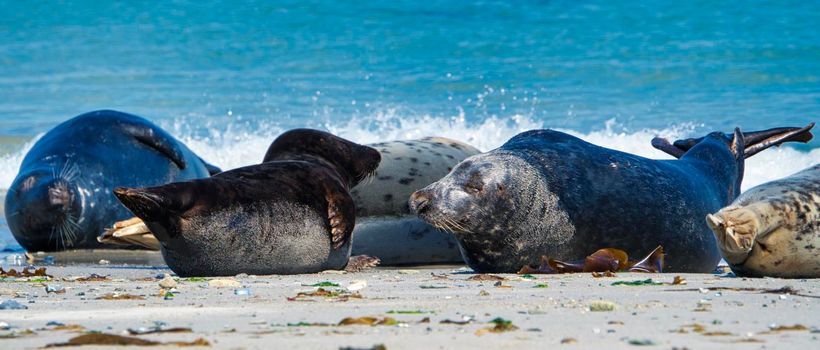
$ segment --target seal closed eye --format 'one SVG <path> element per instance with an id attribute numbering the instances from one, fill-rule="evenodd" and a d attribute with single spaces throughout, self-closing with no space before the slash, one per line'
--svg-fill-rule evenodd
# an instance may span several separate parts
<path id="1" fill-rule="evenodd" d="M 372 148 L 356 144 L 322 131 L 299 129 L 284 133 L 273 142 L 263 163 L 223 172 L 209 178 L 149 188 L 118 188 L 114 192 L 118 199 L 146 224 L 161 243 L 161 249 L 166 262 L 173 271 L 182 276 L 218 276 L 242 273 L 257 274 L 292 274 L 344 268 L 349 259 L 351 234 L 355 223 L 355 206 L 348 191 L 378 166 L 380 154 Z"/>

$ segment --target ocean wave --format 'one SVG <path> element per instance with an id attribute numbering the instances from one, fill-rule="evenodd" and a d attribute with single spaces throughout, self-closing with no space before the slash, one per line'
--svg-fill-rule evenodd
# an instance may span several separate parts
<path id="1" fill-rule="evenodd" d="M 342 137 L 361 143 L 371 143 L 390 140 L 416 139 L 427 136 L 442 136 L 464 141 L 483 151 L 491 150 L 498 147 L 510 138 L 523 131 L 548 127 L 542 122 L 526 116 L 516 115 L 504 118 L 489 117 L 480 122 L 468 122 L 463 113 L 450 117 L 435 117 L 431 116 L 409 117 L 394 109 L 388 109 L 370 116 L 354 118 L 340 122 L 308 125 L 310 127 L 327 130 Z M 203 125 L 191 122 L 192 117 L 181 117 L 169 122 L 159 122 L 162 126 L 206 160 L 225 169 L 230 169 L 260 162 L 271 141 L 285 130 L 274 123 L 265 125 L 242 123 L 207 123 L 195 131 L 190 125 Z M 558 129 L 598 145 L 655 159 L 671 159 L 668 155 L 652 148 L 649 142 L 654 136 L 660 136 L 675 139 L 705 134 L 708 130 L 701 124 L 681 124 L 663 129 L 646 129 L 630 130 L 613 119 L 591 132 Z M 768 150 L 747 160 L 745 178 L 743 184 L 744 190 L 761 183 L 786 176 L 820 162 L 820 147 L 806 152 L 787 146 Z M 41 135 L 38 135 L 15 152 L 0 157 L 0 190 L 7 189 L 15 177 L 24 156 Z"/>

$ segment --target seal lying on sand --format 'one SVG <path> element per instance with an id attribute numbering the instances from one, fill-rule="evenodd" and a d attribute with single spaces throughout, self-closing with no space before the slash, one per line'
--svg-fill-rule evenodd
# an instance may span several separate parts
<path id="1" fill-rule="evenodd" d="M 373 176 L 350 191 L 356 205 L 356 223 L 351 255 L 369 255 L 379 257 L 382 265 L 396 265 L 446 263 L 462 263 L 463 259 L 453 236 L 422 221 L 408 209 L 407 200 L 414 191 L 430 184 L 444 176 L 459 162 L 469 156 L 479 153 L 478 149 L 454 140 L 437 137 L 430 137 L 417 140 L 384 142 L 368 145 L 378 150 L 382 159 Z M 137 245 L 152 249 L 159 249 L 159 243 L 139 219 L 117 223 L 100 238 L 102 242 L 113 244 Z"/>
<path id="2" fill-rule="evenodd" d="M 757 186 L 743 193 L 729 206 L 712 215 L 707 215 L 707 222 L 717 238 L 718 245 L 723 256 L 735 273 L 739 276 L 801 278 L 820 278 L 820 163 L 788 177 Z"/>
<path id="3" fill-rule="evenodd" d="M 351 192 L 357 207 L 357 222 L 354 234 L 352 255 L 366 254 L 379 257 L 382 265 L 397 265 L 443 263 L 463 263 L 463 259 L 453 236 L 422 221 L 408 209 L 407 200 L 413 192 L 436 181 L 447 174 L 458 163 L 468 157 L 480 153 L 477 149 L 455 140 L 438 137 L 430 137 L 417 140 L 384 142 L 368 145 L 380 151 L 382 159 L 371 180 L 359 184 Z"/>
<path id="4" fill-rule="evenodd" d="M 298 129 L 285 132 L 273 142 L 266 155 L 268 162 L 227 171 L 209 178 L 149 188 L 119 188 L 114 191 L 118 199 L 146 224 L 161 243 L 163 257 L 170 268 L 180 276 L 219 276 L 241 274 L 291 274 L 316 272 L 327 269 L 342 269 L 347 264 L 350 252 L 350 238 L 355 224 L 355 206 L 348 190 L 374 171 L 380 160 L 379 153 L 372 148 L 356 144 L 321 131 Z"/>
<path id="5" fill-rule="evenodd" d="M 94 248 L 103 246 L 95 239 L 105 227 L 130 216 L 128 210 L 117 202 L 110 190 L 115 186 L 150 186 L 205 177 L 220 170 L 208 165 L 184 145 L 155 125 L 140 117 L 115 111 L 103 110 L 83 114 L 56 126 L 35 143 L 24 159 L 19 172 L 9 189 L 5 204 L 5 214 L 11 231 L 19 243 L 28 251 L 53 251 L 71 248 Z"/>
<path id="6" fill-rule="evenodd" d="M 720 133 L 712 133 L 687 150 L 679 160 L 653 160 L 597 146 L 563 133 L 550 130 L 534 130 L 517 135 L 496 150 L 467 158 L 445 177 L 410 196 L 410 207 L 425 221 L 454 232 L 468 264 L 477 272 L 514 272 L 526 265 L 536 265 L 543 254 L 559 260 L 576 260 L 602 247 L 615 247 L 629 251 L 649 251 L 661 244 L 667 253 L 667 271 L 692 272 L 710 272 L 720 259 L 714 237 L 701 218 L 729 203 L 738 195 L 743 174 L 744 150 L 767 140 L 745 145 L 743 136 L 737 129 L 731 139 Z"/>

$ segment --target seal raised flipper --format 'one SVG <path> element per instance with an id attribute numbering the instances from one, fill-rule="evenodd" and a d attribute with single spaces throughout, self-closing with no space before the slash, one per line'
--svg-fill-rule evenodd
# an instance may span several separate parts
<path id="1" fill-rule="evenodd" d="M 198 157 L 199 159 L 206 168 L 210 176 L 211 175 L 212 176 L 222 172 L 221 168 L 218 167 L 207 162 L 203 159 L 200 157 Z"/>
<path id="2" fill-rule="evenodd" d="M 743 135 L 746 141 L 745 152 L 745 158 L 748 158 L 768 148 L 779 145 L 786 142 L 797 142 L 806 143 L 811 140 L 813 136 L 810 131 L 815 124 L 813 122 L 804 127 L 788 127 L 774 128 L 761 131 L 748 132 L 744 132 Z M 654 137 L 651 142 L 653 147 L 677 158 L 681 157 L 693 147 L 697 144 L 703 141 L 704 137 L 678 140 L 671 143 L 666 139 L 661 137 Z M 727 134 L 726 137 L 729 138 L 733 135 Z"/>

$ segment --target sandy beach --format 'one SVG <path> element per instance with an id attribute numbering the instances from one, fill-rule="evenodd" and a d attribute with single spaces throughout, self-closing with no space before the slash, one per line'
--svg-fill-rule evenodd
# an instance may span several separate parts
<path id="1" fill-rule="evenodd" d="M 130 252 L 126 260 L 111 259 L 111 253 L 62 253 L 54 256 L 55 264 L 45 266 L 50 277 L 4 278 L 0 284 L 1 301 L 13 300 L 28 309 L 0 310 L 0 349 L 31 349 L 64 342 L 92 331 L 160 342 L 195 342 L 222 349 L 302 348 L 313 349 L 372 349 L 382 345 L 388 349 L 442 348 L 594 348 L 720 349 L 729 346 L 740 349 L 807 348 L 817 347 L 820 283 L 816 280 L 750 279 L 733 277 L 730 273 L 700 274 L 650 274 L 620 273 L 613 277 L 594 277 L 587 273 L 567 275 L 479 275 L 460 265 L 404 268 L 377 268 L 355 273 L 330 272 L 288 276 L 238 276 L 226 278 L 175 278 L 170 270 L 158 263 L 159 253 Z M 109 258 L 109 264 L 89 263 L 88 259 Z M 672 285 L 677 275 L 686 282 Z M 105 277 L 82 281 L 93 274 Z M 76 264 L 78 254 L 87 258 Z M 637 281 L 639 285 L 620 284 Z"/>

